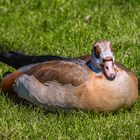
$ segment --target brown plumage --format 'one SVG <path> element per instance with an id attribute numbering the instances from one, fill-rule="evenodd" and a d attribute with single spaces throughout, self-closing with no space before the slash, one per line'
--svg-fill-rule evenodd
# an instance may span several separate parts
<path id="1" fill-rule="evenodd" d="M 82 64 L 75 61 L 49 61 L 51 62 L 42 63 L 35 66 L 34 66 L 25 72 L 25 74 L 30 75 L 32 75 L 36 77 L 39 81 L 43 83 L 47 81 L 51 81 L 56 80 L 61 83 L 66 84 L 71 84 L 75 86 L 77 86 L 83 83 L 88 77 L 88 73 L 87 69 L 89 69 L 84 65 L 86 64 Z"/>
<path id="2" fill-rule="evenodd" d="M 112 49 L 110 49 L 110 42 L 106 41 L 101 42 L 96 42 L 94 46 L 100 47 L 101 52 L 97 51 L 98 54 L 95 54 L 99 57 L 95 59 L 93 48 L 92 56 L 86 56 L 80 58 L 84 61 L 74 60 L 54 60 L 52 61 L 39 63 L 23 67 L 12 73 L 4 77 L 4 78 L 1 84 L 1 87 L 4 92 L 12 93 L 16 93 L 17 97 L 22 98 L 31 102 L 37 105 L 40 105 L 47 109 L 58 108 L 76 108 L 80 109 L 89 110 L 106 111 L 115 110 L 122 107 L 127 108 L 131 107 L 138 97 L 138 84 L 136 76 L 129 70 L 123 66 L 116 62 L 114 62 L 114 58 L 112 54 Z M 91 67 L 86 63 L 87 60 L 92 61 L 89 63 Z M 95 63 L 96 67 L 93 65 Z M 114 74 L 112 79 L 112 74 Z M 95 67 L 95 71 L 93 70 Z"/>

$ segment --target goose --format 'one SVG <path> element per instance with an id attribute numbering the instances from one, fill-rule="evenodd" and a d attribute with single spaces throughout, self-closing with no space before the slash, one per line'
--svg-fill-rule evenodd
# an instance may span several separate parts
<path id="1" fill-rule="evenodd" d="M 115 61 L 113 49 L 110 41 L 98 41 L 93 44 L 91 56 L 83 56 L 76 59 L 70 59 L 54 56 L 45 56 L 41 57 L 31 56 L 27 56 L 17 53 L 9 52 L 11 53 L 0 53 L 0 61 L 12 66 L 18 69 L 11 73 L 5 74 L 1 83 L 0 87 L 3 92 L 15 97 L 23 99 L 28 101 L 39 106 L 43 106 L 47 110 L 60 108 L 67 109 L 72 109 L 91 110 L 102 111 L 107 112 L 116 110 L 120 108 L 130 108 L 136 101 L 138 97 L 138 82 L 137 78 L 134 73 L 120 64 Z M 14 58 L 22 58 L 21 61 L 24 58 L 28 58 L 28 63 L 25 59 L 24 63 L 20 63 Z M 8 62 L 7 55 L 10 59 Z M 16 61 L 19 65 L 16 65 Z"/>

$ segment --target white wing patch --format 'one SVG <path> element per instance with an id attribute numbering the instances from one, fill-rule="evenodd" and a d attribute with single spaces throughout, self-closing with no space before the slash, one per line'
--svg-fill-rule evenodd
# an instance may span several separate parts
<path id="1" fill-rule="evenodd" d="M 25 74 L 24 74 L 18 78 L 15 82 L 15 85 L 13 87 L 14 91 L 18 94 L 19 97 L 29 101 L 36 105 L 40 105 L 44 106 L 47 110 L 52 108 L 49 107 L 56 108 L 67 108 L 67 106 L 65 102 L 65 91 L 62 91 L 65 89 L 60 88 L 62 87 L 58 85 L 61 83 L 54 82 L 54 84 L 51 82 L 46 83 L 45 85 L 40 82 L 33 76 L 29 76 Z"/>

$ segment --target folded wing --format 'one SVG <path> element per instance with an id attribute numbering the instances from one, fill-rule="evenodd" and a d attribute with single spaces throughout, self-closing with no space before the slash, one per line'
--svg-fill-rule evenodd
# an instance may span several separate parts
<path id="1" fill-rule="evenodd" d="M 42 83 L 44 83 L 48 81 L 55 81 L 59 82 L 63 84 L 71 84 L 75 86 L 77 86 L 81 84 L 86 80 L 87 80 L 89 73 L 89 69 L 85 64 L 85 63 L 78 61 L 51 61 L 49 62 L 41 63 L 34 66 L 33 66 L 24 72 L 24 73 L 28 75 L 32 75 L 36 78 Z"/>

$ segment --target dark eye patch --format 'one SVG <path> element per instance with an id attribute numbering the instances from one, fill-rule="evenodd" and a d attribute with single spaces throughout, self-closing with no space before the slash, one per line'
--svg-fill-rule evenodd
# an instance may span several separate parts
<path id="1" fill-rule="evenodd" d="M 94 54 L 96 58 L 99 58 L 100 56 L 100 54 L 97 48 L 95 46 L 94 48 Z"/>

